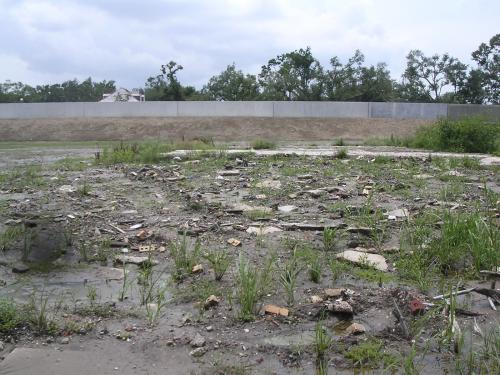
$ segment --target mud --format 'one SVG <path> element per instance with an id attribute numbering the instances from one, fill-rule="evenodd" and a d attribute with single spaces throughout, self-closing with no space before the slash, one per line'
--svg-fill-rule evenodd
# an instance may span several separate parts
<path id="1" fill-rule="evenodd" d="M 435 305 L 432 296 L 448 291 L 447 287 L 489 286 L 487 280 L 460 276 L 434 280 L 425 292 L 404 277 L 396 265 L 401 257 L 402 234 L 407 223 L 428 210 L 438 214 L 446 210 L 469 212 L 475 202 L 488 211 L 484 188 L 499 193 L 498 166 L 480 164 L 486 155 L 431 154 L 390 148 L 348 147 L 348 159 L 335 159 L 338 148 L 323 146 L 305 150 L 302 145 L 281 150 L 248 152 L 240 149 L 217 154 L 175 151 L 157 165 L 96 165 L 93 160 L 94 148 L 58 150 L 45 149 L 0 151 L 2 173 L 28 165 L 39 165 L 36 183 L 16 177 L 0 180 L 0 232 L 34 222 L 37 233 L 27 254 L 24 236 L 9 242 L 0 256 L 0 297 L 13 299 L 19 306 L 47 298 L 49 317 L 58 325 L 52 332 L 39 332 L 27 324 L 0 337 L 4 344 L 0 373 L 11 374 L 121 373 L 126 374 L 269 374 L 314 373 L 316 361 L 315 345 L 317 324 L 322 324 L 333 343 L 327 352 L 329 373 L 397 373 L 402 371 L 403 362 L 415 344 L 419 355 L 414 362 L 421 373 L 436 374 L 456 370 L 453 345 L 437 346 L 433 338 L 445 328 L 448 318 L 442 314 L 432 315 L 417 336 L 406 337 L 393 309 L 396 303 L 408 325 L 418 324 L 418 316 L 412 316 L 408 303 L 414 299 Z M 237 298 L 238 260 L 241 255 L 260 270 L 271 253 L 276 255 L 269 288 L 259 301 L 253 320 L 245 322 L 239 318 L 240 305 Z M 225 250 L 231 262 L 221 281 L 215 281 L 211 265 L 202 255 L 197 259 L 204 271 L 175 279 L 176 270 L 171 247 L 181 241 L 185 232 L 189 250 L 199 241 L 202 254 L 214 250 Z M 114 260 L 120 256 L 148 257 L 158 284 L 164 286 L 165 305 L 154 322 L 149 319 L 147 304 L 142 304 L 144 268 L 133 264 L 122 265 Z M 458 305 L 480 315 L 456 317 L 464 332 L 471 332 L 474 322 L 487 331 L 499 321 L 485 297 L 475 293 L 457 297 Z M 294 302 L 289 304 L 279 276 L 287 261 L 306 248 L 321 259 L 319 283 L 311 281 L 305 255 L 300 260 L 300 269 L 294 291 Z M 346 355 L 350 349 L 372 340 L 382 343 L 384 352 L 398 363 L 391 370 L 380 359 L 375 366 L 355 363 Z M 332 261 L 340 251 L 354 250 L 381 255 L 387 260 L 388 272 L 375 271 L 369 266 Z M 289 308 L 289 316 L 263 314 L 266 303 Z M 340 314 L 327 307 L 340 301 L 350 304 L 353 314 Z M 206 341 L 197 357 L 191 341 L 199 333 Z M 337 232 L 328 249 L 323 230 L 326 226 Z M 204 301 L 212 294 L 220 297 L 220 303 L 205 310 Z M 354 335 L 346 329 L 354 322 L 363 325 L 366 332 Z M 11 272 L 17 263 L 30 269 L 21 274 Z M 84 158 L 70 164 L 55 163 L 67 157 Z M 227 242 L 236 238 L 242 245 L 234 246 Z M 283 211 L 278 208 L 293 205 L 296 209 Z M 393 214 L 405 209 L 409 217 Z M 498 203 L 492 215 L 498 222 Z M 478 336 L 470 333 L 470 341 L 478 341 Z"/>

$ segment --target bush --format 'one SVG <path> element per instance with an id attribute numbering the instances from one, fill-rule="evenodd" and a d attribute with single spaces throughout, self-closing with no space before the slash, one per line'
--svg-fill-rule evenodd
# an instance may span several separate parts
<path id="1" fill-rule="evenodd" d="M 454 120 L 450 119 L 441 119 L 436 124 L 418 129 L 416 134 L 410 143 L 411 147 L 431 149 L 437 151 L 467 152 L 490 153 L 494 153 L 500 151 L 500 121 L 495 121 L 477 117 L 471 117 Z"/>
<path id="2" fill-rule="evenodd" d="M 7 333 L 14 329 L 19 323 L 18 312 L 16 307 L 14 303 L 10 300 L 4 298 L 0 298 L 0 333 Z"/>
<path id="3" fill-rule="evenodd" d="M 273 142 L 268 140 L 258 139 L 253 142 L 252 143 L 252 148 L 257 150 L 262 149 L 274 149 L 276 148 L 276 144 Z"/>

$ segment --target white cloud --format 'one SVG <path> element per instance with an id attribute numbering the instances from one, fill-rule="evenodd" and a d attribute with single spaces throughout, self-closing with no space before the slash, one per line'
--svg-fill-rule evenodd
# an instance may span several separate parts
<path id="1" fill-rule="evenodd" d="M 3 36 L 0 40 L 0 80 L 10 79 L 33 83 L 52 82 L 75 78 L 116 79 L 119 84 L 130 87 L 142 86 L 148 76 L 158 74 L 160 65 L 173 59 L 185 67 L 179 76 L 184 83 L 199 86 L 234 61 L 240 69 L 255 74 L 266 61 L 278 54 L 310 45 L 313 52 L 325 66 L 332 56 L 338 56 L 344 61 L 357 49 L 361 49 L 369 63 L 386 61 L 396 79 L 404 68 L 405 56 L 410 49 L 418 48 L 429 54 L 448 52 L 470 63 L 470 53 L 496 33 L 500 3 L 494 0 L 462 1 L 435 1 L 425 0 L 418 2 L 359 0 L 344 1 L 334 0 L 231 0 L 193 1 L 171 0 L 142 1 L 122 0 L 0 0 L 0 10 L 3 14 L 0 32 Z"/>

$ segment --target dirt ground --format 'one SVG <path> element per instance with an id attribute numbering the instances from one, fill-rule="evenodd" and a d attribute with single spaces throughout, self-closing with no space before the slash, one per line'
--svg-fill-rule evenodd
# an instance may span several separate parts
<path id="1" fill-rule="evenodd" d="M 486 156 L 414 153 L 392 148 L 324 147 L 297 155 L 290 150 L 304 150 L 303 144 L 279 152 L 174 152 L 153 163 L 110 163 L 94 157 L 98 147 L 62 148 L 0 148 L 0 298 L 14 303 L 23 319 L 14 326 L 0 331 L 0 374 L 242 374 L 387 373 L 430 374 L 457 373 L 466 368 L 469 353 L 482 353 L 484 335 L 498 327 L 498 312 L 491 309 L 500 301 L 475 291 L 452 298 L 434 299 L 437 295 L 474 287 L 492 291 L 490 280 L 477 271 L 492 258 L 476 260 L 474 253 L 437 265 L 442 253 L 418 268 L 425 252 L 436 250 L 450 215 L 486 225 L 492 240 L 490 251 L 498 267 L 500 183 L 498 165 L 481 165 Z M 495 374 L 499 361 L 476 358 Z M 215 280 L 214 263 L 228 266 L 220 280 Z M 250 312 L 243 309 L 253 289 L 256 295 Z"/>
<path id="2" fill-rule="evenodd" d="M 102 118 L 80 119 L 14 119 L 10 120 L 0 119 L 0 141 L 79 141 L 134 140 L 157 139 L 177 141 L 204 137 L 220 142 L 239 141 L 250 141 L 260 138 L 278 141 L 323 141 L 341 138 L 348 141 L 361 141 L 371 138 L 405 137 L 413 134 L 419 126 L 430 124 L 428 120 L 404 119 L 320 118 L 273 118 L 211 117 L 205 118 L 188 117 L 184 118 Z"/>

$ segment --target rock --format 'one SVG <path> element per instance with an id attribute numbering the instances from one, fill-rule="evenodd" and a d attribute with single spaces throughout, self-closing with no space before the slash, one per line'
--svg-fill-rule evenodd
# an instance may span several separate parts
<path id="1" fill-rule="evenodd" d="M 72 193 L 76 192 L 76 188 L 70 185 L 61 185 L 58 190 L 63 193 L 71 194 Z"/>
<path id="2" fill-rule="evenodd" d="M 361 324 L 357 323 L 353 323 L 345 329 L 345 332 L 348 334 L 356 335 L 361 334 L 366 332 L 366 331 L 365 327 Z"/>
<path id="3" fill-rule="evenodd" d="M 310 301 L 311 299 L 311 303 L 320 303 L 324 301 L 323 298 L 317 295 L 313 295 L 312 297 L 311 295 Z"/>
<path id="4" fill-rule="evenodd" d="M 153 231 L 149 230 L 145 230 L 143 229 L 136 234 L 136 238 L 141 241 L 142 241 L 149 238 L 153 235 Z"/>
<path id="5" fill-rule="evenodd" d="M 342 223 L 336 224 L 327 224 L 319 223 L 315 224 L 307 223 L 281 223 L 283 224 L 279 224 L 285 229 L 283 230 L 292 231 L 296 230 L 315 231 L 322 231 L 326 228 L 340 229 L 346 226 Z"/>
<path id="6" fill-rule="evenodd" d="M 305 180 L 312 179 L 313 177 L 313 175 L 309 174 L 304 174 L 302 175 L 297 175 L 297 178 L 300 180 Z"/>
<path id="7" fill-rule="evenodd" d="M 344 291 L 344 289 L 338 288 L 333 289 L 331 288 L 327 288 L 329 289 L 324 289 L 323 294 L 328 298 L 337 298 L 341 296 Z"/>
<path id="8" fill-rule="evenodd" d="M 206 352 L 206 348 L 202 347 L 200 347 L 193 350 L 189 353 L 190 356 L 195 357 L 199 357 L 203 356 Z"/>
<path id="9" fill-rule="evenodd" d="M 347 250 L 336 255 L 337 258 L 341 258 L 350 262 L 355 263 L 361 265 L 366 265 L 372 267 L 376 269 L 384 272 L 388 270 L 388 266 L 385 259 L 382 255 L 353 250 Z"/>
<path id="10" fill-rule="evenodd" d="M 206 343 L 206 339 L 198 333 L 197 333 L 194 338 L 190 341 L 190 345 L 194 348 L 199 348 L 204 347 Z"/>
<path id="11" fill-rule="evenodd" d="M 150 257 L 138 256 L 120 255 L 115 258 L 115 262 L 117 263 L 124 264 L 128 263 L 132 264 L 141 265 L 149 263 L 152 265 L 157 265 L 158 261 L 148 258 Z"/>
<path id="12" fill-rule="evenodd" d="M 280 206 L 278 207 L 278 211 L 285 213 L 289 213 L 297 209 L 297 207 L 293 205 L 286 205 L 284 206 Z"/>
<path id="13" fill-rule="evenodd" d="M 281 232 L 283 230 L 281 229 L 276 227 L 270 226 L 266 226 L 268 227 L 249 227 L 246 231 L 247 233 L 252 234 L 260 235 L 264 235 L 277 232 Z"/>
<path id="14" fill-rule="evenodd" d="M 68 337 L 64 337 L 60 340 L 60 344 L 65 344 L 63 345 L 69 344 L 70 340 Z"/>
<path id="15" fill-rule="evenodd" d="M 131 230 L 135 230 L 140 228 L 144 225 L 142 223 L 138 223 L 138 224 L 133 225 L 128 228 Z"/>
<path id="16" fill-rule="evenodd" d="M 428 174 L 416 174 L 418 175 L 413 175 L 413 178 L 416 179 L 424 180 L 433 178 L 433 176 Z"/>
<path id="17" fill-rule="evenodd" d="M 384 215 L 387 215 L 389 220 L 394 220 L 398 218 L 408 218 L 409 216 L 409 212 L 407 209 L 403 208 L 401 209 L 397 209 L 389 212 Z M 394 218 L 394 219 L 392 218 L 393 216 Z"/>
<path id="18" fill-rule="evenodd" d="M 282 185 L 280 181 L 278 180 L 264 180 L 256 184 L 256 187 L 259 188 L 265 188 L 276 189 L 280 189 Z"/>
<path id="19" fill-rule="evenodd" d="M 194 266 L 193 267 L 191 271 L 193 274 L 199 273 L 202 273 L 204 271 L 203 266 L 202 264 L 198 264 Z"/>
<path id="20" fill-rule="evenodd" d="M 17 263 L 13 265 L 12 270 L 13 273 L 25 273 L 29 271 L 30 269 L 31 268 L 23 263 Z"/>
<path id="21" fill-rule="evenodd" d="M 213 326 L 207 326 L 206 329 L 207 332 L 212 332 L 213 330 Z"/>
<path id="22" fill-rule="evenodd" d="M 240 175 L 240 171 L 236 169 L 232 170 L 221 170 L 217 172 L 218 176 L 236 176 Z"/>
<path id="23" fill-rule="evenodd" d="M 227 240 L 227 243 L 235 247 L 241 246 L 241 241 L 235 238 L 231 238 Z"/>
<path id="24" fill-rule="evenodd" d="M 334 302 L 327 305 L 327 309 L 332 312 L 335 313 L 348 314 L 352 315 L 353 313 L 353 309 L 351 305 L 348 302 L 340 300 L 341 301 L 334 301 Z"/>
<path id="25" fill-rule="evenodd" d="M 221 298 L 214 295 L 210 295 L 205 301 L 204 303 L 204 307 L 205 309 L 209 309 L 216 306 L 220 303 Z"/>
<path id="26" fill-rule="evenodd" d="M 314 198 L 318 198 L 327 193 L 326 192 L 326 191 L 322 189 L 313 189 L 315 190 L 310 190 L 306 191 L 307 194 Z"/>
<path id="27" fill-rule="evenodd" d="M 465 175 L 455 170 L 451 170 L 444 174 L 446 176 L 460 177 L 464 177 Z"/>
<path id="28" fill-rule="evenodd" d="M 279 315 L 287 317 L 289 314 L 289 310 L 285 308 L 280 307 L 275 305 L 266 305 L 265 307 L 264 305 L 264 310 L 265 314 Z"/>
<path id="29" fill-rule="evenodd" d="M 348 227 L 346 230 L 347 232 L 352 233 L 363 234 L 361 235 L 369 236 L 372 234 L 372 230 L 371 228 L 363 227 Z"/>

